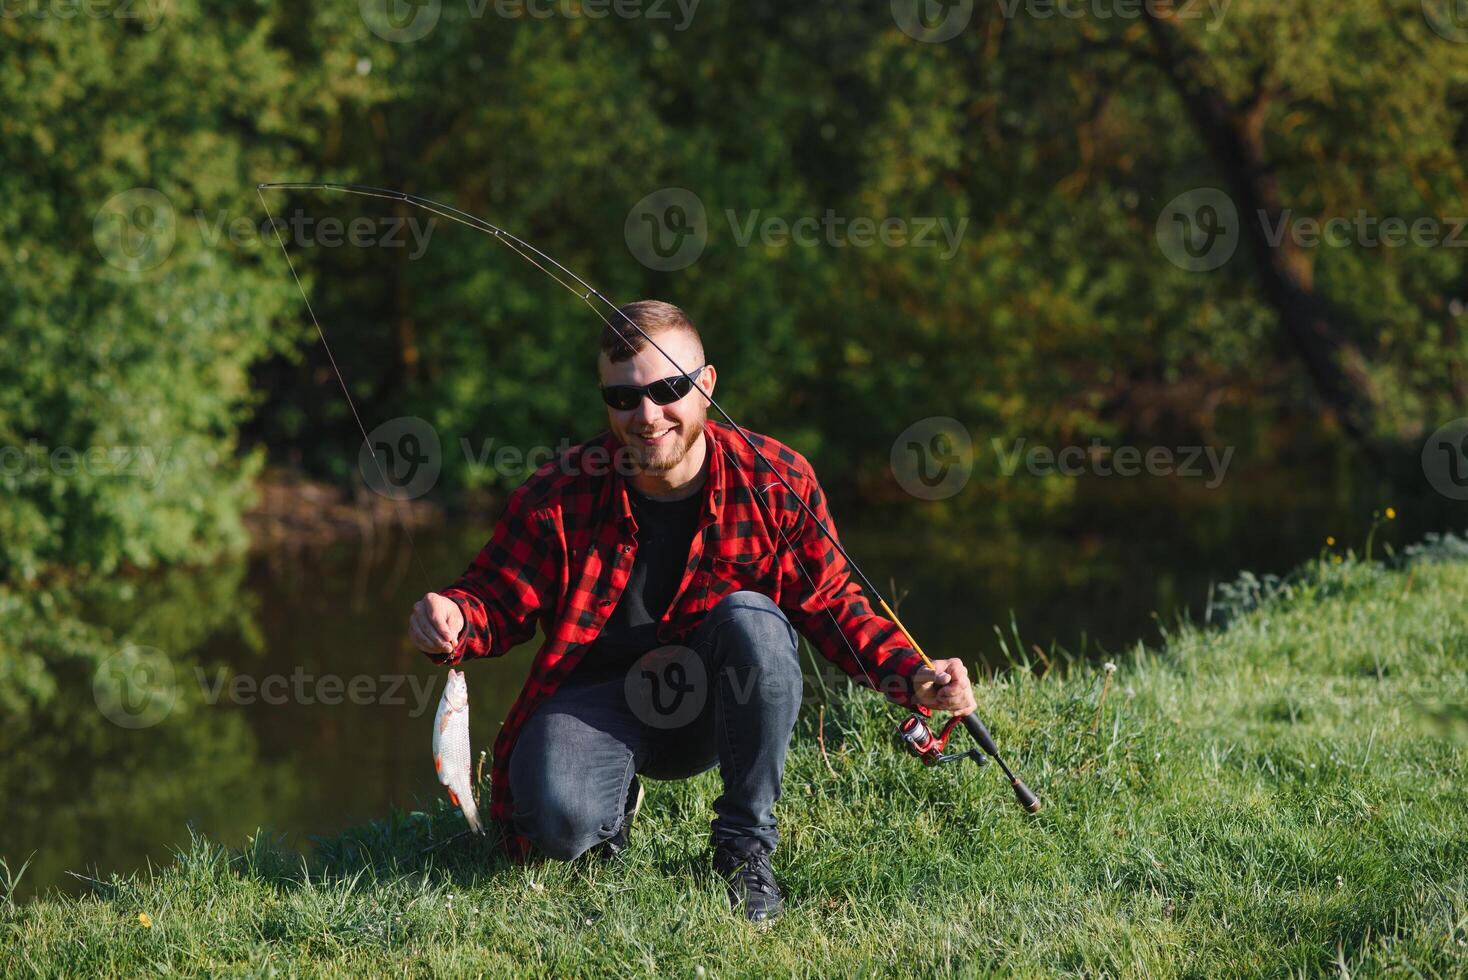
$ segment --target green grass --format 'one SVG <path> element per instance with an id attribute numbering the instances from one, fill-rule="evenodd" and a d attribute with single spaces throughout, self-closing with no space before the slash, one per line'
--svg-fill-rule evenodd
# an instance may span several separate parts
<path id="1" fill-rule="evenodd" d="M 1355 561 L 1310 563 L 1281 590 L 1247 582 L 1229 592 L 1226 628 L 1178 627 L 1161 647 L 1120 655 L 1102 706 L 1103 669 L 1088 664 L 1049 672 L 1020 663 L 980 691 L 981 711 L 1010 759 L 1046 804 L 1037 816 L 1023 814 L 993 766 L 925 770 L 890 746 L 897 714 L 872 694 L 837 698 L 825 713 L 830 770 L 816 747 L 812 707 L 791 750 L 778 816 L 784 837 L 775 862 L 790 902 L 786 918 L 764 933 L 730 916 L 720 885 L 701 871 L 716 773 L 679 783 L 652 783 L 627 863 L 506 866 L 482 843 L 465 840 L 424 856 L 420 849 L 462 824 L 456 812 L 402 813 L 321 843 L 309 866 L 264 838 L 235 853 L 201 839 L 154 873 L 95 883 L 90 896 L 0 904 L 4 974 L 484 972 L 493 975 L 907 975 L 1468 976 L 1468 567 L 1454 542 L 1440 556 L 1394 569 Z"/>

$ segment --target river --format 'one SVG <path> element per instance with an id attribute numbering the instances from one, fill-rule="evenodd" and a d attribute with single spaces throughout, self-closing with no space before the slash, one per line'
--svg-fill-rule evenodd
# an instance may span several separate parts
<path id="1" fill-rule="evenodd" d="M 430 726 L 443 673 L 406 643 L 404 625 L 413 600 L 460 573 L 489 532 L 483 524 L 456 524 L 417 532 L 413 548 L 398 534 L 305 549 L 277 549 L 202 569 L 176 569 L 121 586 L 87 614 L 123 648 L 140 647 L 165 663 L 171 695 L 159 716 L 113 718 L 118 707 L 102 705 L 91 669 L 57 669 L 58 695 L 32 721 L 3 763 L 4 837 L 0 851 L 13 867 L 32 857 L 17 894 L 85 887 L 70 871 L 103 877 L 167 860 L 172 848 L 188 844 L 190 827 L 234 847 L 263 827 L 306 849 L 311 835 L 329 833 L 400 808 L 419 808 L 439 795 L 429 753 Z M 1241 569 L 1280 573 L 1321 552 L 1328 535 L 1359 548 L 1375 511 L 1393 503 L 1401 516 L 1378 532 L 1377 547 L 1411 541 L 1443 522 L 1442 513 L 1415 506 L 1348 474 L 1316 470 L 1261 478 L 1241 476 L 1214 490 L 1184 479 L 1094 480 L 1054 516 L 1013 528 L 990 518 L 981 507 L 938 519 L 907 506 L 850 518 L 832 501 L 844 542 L 879 586 L 895 580 L 903 617 L 932 655 L 962 655 L 981 665 L 1003 663 L 996 625 L 1011 650 L 1059 647 L 1093 659 L 1113 655 L 1139 641 L 1156 642 L 1160 626 L 1203 612 L 1212 583 L 1233 579 Z M 497 661 L 469 665 L 474 743 L 486 749 L 528 670 L 533 644 Z"/>

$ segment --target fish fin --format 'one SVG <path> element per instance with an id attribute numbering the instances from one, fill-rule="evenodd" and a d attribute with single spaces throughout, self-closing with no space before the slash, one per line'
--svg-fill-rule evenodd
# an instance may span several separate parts
<path id="1" fill-rule="evenodd" d="M 434 755 L 434 764 L 435 772 L 441 774 L 442 770 L 442 760 L 440 755 Z"/>
<path id="2" fill-rule="evenodd" d="M 459 799 L 452 789 L 448 789 L 448 794 L 453 805 L 457 806 L 461 806 Z"/>

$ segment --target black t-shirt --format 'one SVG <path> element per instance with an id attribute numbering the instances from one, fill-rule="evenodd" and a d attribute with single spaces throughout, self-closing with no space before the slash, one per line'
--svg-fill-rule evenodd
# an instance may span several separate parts
<path id="1" fill-rule="evenodd" d="M 597 680 L 624 675 L 640 656 L 661 645 L 657 637 L 657 627 L 677 591 L 687 564 L 693 536 L 702 510 L 703 492 L 675 501 L 656 501 L 628 487 L 627 492 L 637 526 L 637 552 L 626 588 L 599 635 L 570 676 L 576 680 Z"/>

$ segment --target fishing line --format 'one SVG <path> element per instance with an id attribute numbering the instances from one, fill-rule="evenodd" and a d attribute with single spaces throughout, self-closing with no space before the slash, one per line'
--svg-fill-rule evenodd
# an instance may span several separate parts
<path id="1" fill-rule="evenodd" d="M 279 226 L 263 195 L 262 186 L 257 186 L 257 191 L 282 251 L 334 373 L 347 400 L 354 419 L 363 439 L 363 444 L 376 465 L 383 487 L 392 486 L 380 459 L 370 444 L 370 438 L 323 330 L 282 237 Z M 419 556 L 409 522 L 403 515 L 404 501 L 384 494 L 396 504 L 402 528 L 408 540 L 410 549 L 424 581 L 433 582 Z"/>
<path id="2" fill-rule="evenodd" d="M 681 376 L 689 375 L 666 350 L 623 311 L 582 278 L 533 245 L 482 219 L 456 208 L 404 192 L 368 186 L 328 182 L 275 182 L 256 185 L 264 206 L 263 190 L 324 190 L 404 202 L 485 233 L 490 234 L 583 301 L 609 329 L 626 342 L 625 331 L 615 326 L 591 300 L 595 299 L 614 312 L 647 343 L 663 356 Z M 861 569 L 838 539 L 749 436 L 709 392 L 693 385 L 763 463 L 825 537 L 930 670 L 937 669 L 882 594 Z M 1022 806 L 1033 813 L 1040 805 L 1028 788 L 1010 772 L 986 728 L 973 712 L 963 716 L 963 722 L 984 751 L 993 756 L 1009 779 Z M 877 687 L 831 610 L 829 601 L 822 604 L 870 685 Z M 767 501 L 762 501 L 771 520 L 790 548 L 797 566 L 811 583 L 813 596 L 817 592 L 812 578 L 772 514 Z M 306 294 L 272 216 L 271 222 L 304 299 Z M 308 310 L 325 346 L 326 338 L 306 298 Z M 746 473 L 735 466 L 749 484 L 757 500 L 761 497 Z M 367 435 L 353 404 L 353 413 L 366 441 Z M 350 403 L 351 398 L 338 369 L 337 376 Z M 732 452 L 725 445 L 724 450 L 733 459 Z"/>

